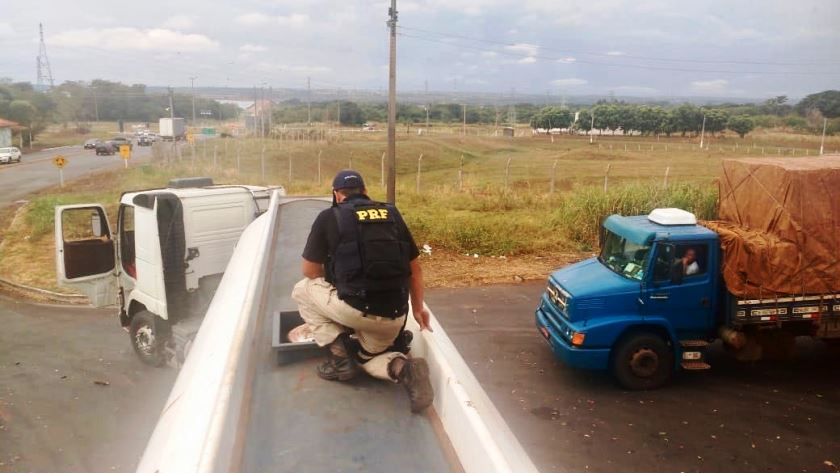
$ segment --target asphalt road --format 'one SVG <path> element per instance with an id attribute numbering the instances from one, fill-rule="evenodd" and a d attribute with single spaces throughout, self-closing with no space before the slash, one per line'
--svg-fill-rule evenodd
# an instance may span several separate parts
<path id="1" fill-rule="evenodd" d="M 21 163 L 0 165 L 0 207 L 4 207 L 36 191 L 59 184 L 59 173 L 53 162 L 54 157 L 61 154 L 68 160 L 63 170 L 65 182 L 88 175 L 93 172 L 125 166 L 119 155 L 107 156 L 96 156 L 95 150 L 85 150 L 79 145 L 45 150 L 23 155 Z M 147 161 L 151 155 L 151 147 L 142 147 L 134 145 L 130 164 Z"/>
<path id="2" fill-rule="evenodd" d="M 429 290 L 427 300 L 489 395 L 541 471 L 605 472 L 626 471 L 676 472 L 711 471 L 768 472 L 837 472 L 826 461 L 840 466 L 840 356 L 820 343 L 802 341 L 798 360 L 780 363 L 741 364 L 728 358 L 718 349 L 711 353 L 712 371 L 681 375 L 671 387 L 653 392 L 628 392 L 618 389 L 606 374 L 572 370 L 557 362 L 533 326 L 533 310 L 543 284 Z M 133 471 L 177 373 L 173 368 L 151 369 L 138 362 L 112 311 L 36 306 L 0 298 L 0 472 L 82 472 Z M 109 381 L 106 387 L 94 381 Z"/>
<path id="3" fill-rule="evenodd" d="M 0 438 L 0 472 L 86 472 L 133 471 L 153 429 L 176 375 L 176 370 L 151 368 L 142 364 L 133 353 L 126 333 L 121 329 L 114 311 L 32 305 L 0 298 Z"/>
<path id="4" fill-rule="evenodd" d="M 548 346 L 536 332 L 533 312 L 544 287 L 543 283 L 429 291 L 428 302 L 490 397 L 541 471 L 609 472 L 624 471 L 667 472 L 735 471 L 742 472 L 838 472 L 840 457 L 840 353 L 810 339 L 798 339 L 798 359 L 784 362 L 740 363 L 728 357 L 717 344 L 712 347 L 710 359 L 713 370 L 681 374 L 672 386 L 654 392 L 629 392 L 620 390 L 605 373 L 576 371 L 555 360 Z"/>

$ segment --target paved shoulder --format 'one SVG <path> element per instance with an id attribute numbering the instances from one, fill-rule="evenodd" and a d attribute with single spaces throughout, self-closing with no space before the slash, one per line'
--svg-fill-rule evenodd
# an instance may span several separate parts
<path id="1" fill-rule="evenodd" d="M 170 369 L 155 369 L 142 365 L 133 353 L 125 332 L 121 329 L 113 311 L 31 305 L 0 298 L 0 444 L 0 471 L 60 471 L 64 472 L 133 471 L 150 435 L 177 373 Z"/>

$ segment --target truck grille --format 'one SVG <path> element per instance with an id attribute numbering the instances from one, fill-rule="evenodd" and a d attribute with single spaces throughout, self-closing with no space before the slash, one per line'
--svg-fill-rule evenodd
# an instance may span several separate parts
<path id="1" fill-rule="evenodd" d="M 564 317 L 568 317 L 567 312 L 567 306 L 570 295 L 564 290 L 553 282 L 549 282 L 546 290 L 549 300 L 561 311 L 559 311 Z"/>

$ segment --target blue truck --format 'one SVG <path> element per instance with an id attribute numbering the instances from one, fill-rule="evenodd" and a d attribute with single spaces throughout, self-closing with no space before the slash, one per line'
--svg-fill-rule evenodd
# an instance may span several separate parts
<path id="1" fill-rule="evenodd" d="M 701 370 L 711 368 L 704 356 L 709 344 L 720 338 L 728 349 L 749 359 L 778 346 L 792 347 L 795 336 L 808 335 L 832 341 L 840 340 L 840 293 L 808 294 L 787 297 L 755 298 L 736 297 L 728 291 L 721 270 L 723 255 L 718 233 L 698 224 L 694 214 L 678 209 L 658 209 L 645 216 L 608 216 L 601 227 L 600 255 L 557 270 L 550 277 L 536 313 L 536 325 L 556 356 L 570 367 L 609 370 L 622 387 L 633 390 L 654 389 L 664 385 L 680 370 Z"/>

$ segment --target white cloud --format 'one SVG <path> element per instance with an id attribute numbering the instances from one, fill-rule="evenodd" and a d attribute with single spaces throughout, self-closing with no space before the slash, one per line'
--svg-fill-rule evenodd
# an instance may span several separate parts
<path id="1" fill-rule="evenodd" d="M 728 85 L 728 81 L 724 79 L 714 79 L 716 80 L 700 81 L 692 81 L 690 84 L 692 90 L 696 92 L 707 93 L 722 93 L 726 91 Z"/>
<path id="2" fill-rule="evenodd" d="M 287 73 L 312 74 L 332 72 L 332 68 L 327 66 L 313 65 L 291 65 L 281 64 L 264 61 L 258 63 L 254 66 L 257 71 L 268 73 Z"/>
<path id="3" fill-rule="evenodd" d="M 239 50 L 243 52 L 264 52 L 268 50 L 265 46 L 254 44 L 246 44 L 241 46 L 240 46 Z"/>
<path id="4" fill-rule="evenodd" d="M 252 26 L 266 24 L 272 22 L 272 17 L 268 15 L 261 13 L 255 12 L 250 13 L 242 14 L 235 18 L 236 22 L 244 25 L 248 25 Z"/>
<path id="5" fill-rule="evenodd" d="M 7 22 L 0 22 L 0 37 L 14 37 L 16 34 L 15 30 L 12 24 Z"/>
<path id="6" fill-rule="evenodd" d="M 65 47 L 92 47 L 113 50 L 148 50 L 152 51 L 174 49 L 183 52 L 212 51 L 220 47 L 218 42 L 201 34 L 186 34 L 171 30 L 158 28 L 150 29 L 142 29 L 127 27 L 117 27 L 115 28 L 70 30 L 55 35 L 49 38 L 48 42 L 59 44 Z"/>
<path id="7" fill-rule="evenodd" d="M 505 49 L 512 52 L 523 54 L 529 56 L 536 56 L 539 48 L 537 45 L 526 43 L 516 43 L 516 44 L 505 46 Z"/>
<path id="8" fill-rule="evenodd" d="M 310 22 L 310 18 L 308 14 L 302 14 L 295 13 L 285 16 L 277 16 L 276 21 L 282 26 L 293 27 L 297 27 L 302 26 Z"/>
<path id="9" fill-rule="evenodd" d="M 563 63 L 572 63 L 576 62 L 576 58 L 575 57 L 567 56 L 569 57 L 565 57 L 558 59 L 558 62 Z"/>
<path id="10" fill-rule="evenodd" d="M 192 28 L 194 24 L 194 20 L 190 17 L 185 15 L 176 15 L 169 18 L 162 23 L 162 26 L 165 28 L 177 30 L 184 30 Z"/>
<path id="11" fill-rule="evenodd" d="M 521 59 L 516 62 L 519 64 L 532 64 L 537 62 L 536 58 L 532 56 L 528 56 Z"/>
<path id="12" fill-rule="evenodd" d="M 621 51 L 608 51 L 606 54 L 606 55 L 611 56 L 623 56 L 627 53 L 625 53 Z"/>
<path id="13" fill-rule="evenodd" d="M 589 82 L 583 79 L 577 78 L 565 78 L 563 79 L 558 79 L 551 81 L 552 85 L 562 88 L 569 87 L 575 87 L 585 85 Z"/>
<path id="14" fill-rule="evenodd" d="M 495 58 L 497 55 L 497 53 L 493 51 L 485 51 L 481 53 L 481 56 L 485 58 Z"/>

